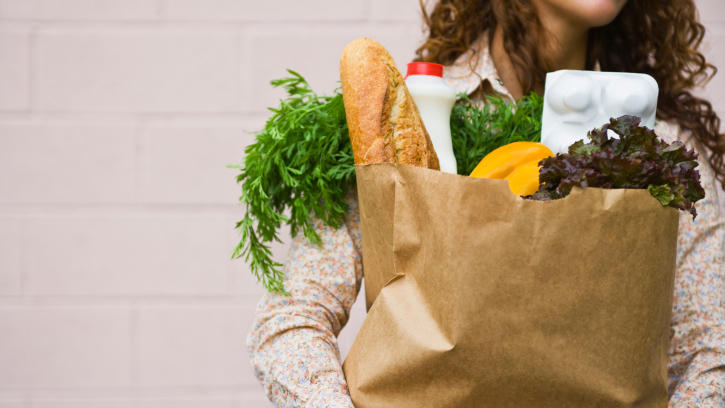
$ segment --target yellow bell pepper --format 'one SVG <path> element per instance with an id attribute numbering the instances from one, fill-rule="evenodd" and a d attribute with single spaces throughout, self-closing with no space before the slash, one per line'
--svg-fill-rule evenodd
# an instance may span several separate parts
<path id="1" fill-rule="evenodd" d="M 533 195 L 539 188 L 539 171 L 538 160 L 534 160 L 521 166 L 514 170 L 506 179 L 512 192 L 517 196 Z"/>
<path id="2" fill-rule="evenodd" d="M 495 179 L 507 179 L 511 190 L 516 196 L 531 195 L 539 189 L 539 169 L 538 162 L 545 158 L 553 156 L 553 152 L 543 144 L 534 142 L 515 142 L 496 149 L 484 157 L 471 174 L 471 177 L 475 177 Z"/>
<path id="3" fill-rule="evenodd" d="M 473 171 L 470 176 L 475 177 L 495 179 L 504 179 L 518 167 L 531 161 L 539 161 L 544 158 L 553 156 L 551 150 L 543 144 L 535 142 L 514 142 L 496 149 L 484 157 Z"/>

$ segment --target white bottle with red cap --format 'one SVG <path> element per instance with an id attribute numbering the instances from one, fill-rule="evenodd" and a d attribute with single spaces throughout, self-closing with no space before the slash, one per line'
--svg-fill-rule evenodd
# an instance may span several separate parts
<path id="1" fill-rule="evenodd" d="M 408 71 L 405 79 L 407 87 L 420 112 L 424 124 L 429 134 L 440 163 L 441 171 L 457 175 L 457 165 L 453 151 L 450 128 L 450 114 L 456 99 L 455 89 L 445 83 L 442 77 L 443 71 L 443 65 L 423 62 L 408 63 Z"/>

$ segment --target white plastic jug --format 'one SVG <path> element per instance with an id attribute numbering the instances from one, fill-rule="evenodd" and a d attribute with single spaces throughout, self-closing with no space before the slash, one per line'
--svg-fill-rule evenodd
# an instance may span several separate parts
<path id="1" fill-rule="evenodd" d="M 448 173 L 457 174 L 457 163 L 453 152 L 450 128 L 450 114 L 456 99 L 455 89 L 445 83 L 442 77 L 443 65 L 423 62 L 408 63 L 408 70 L 405 80 L 410 93 L 419 110 L 422 119 L 431 139 L 440 163 L 440 170 Z"/>
<path id="2" fill-rule="evenodd" d="M 587 132 L 608 123 L 610 118 L 616 118 L 623 115 L 639 116 L 642 120 L 640 126 L 654 128 L 659 88 L 654 78 L 645 74 L 564 70 L 547 73 L 542 124 L 541 142 L 555 153 L 566 153 L 570 145 L 577 141 L 586 139 Z M 618 137 L 615 133 L 609 132 L 609 137 Z"/>

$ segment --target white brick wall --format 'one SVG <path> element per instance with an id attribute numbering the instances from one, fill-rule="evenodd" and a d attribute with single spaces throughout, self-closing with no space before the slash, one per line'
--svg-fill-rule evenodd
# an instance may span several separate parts
<path id="1" fill-rule="evenodd" d="M 306 76 L 317 91 L 331 92 L 337 86 L 338 58 L 345 44 L 358 36 L 370 36 L 384 43 L 402 67 L 411 57 L 421 38 L 418 0 L 0 0 L 0 334 L 0 408 L 258 408 L 270 406 L 247 361 L 244 343 L 261 290 L 243 262 L 228 259 L 238 237 L 232 228 L 243 212 L 237 205 L 239 189 L 227 164 L 238 163 L 253 136 L 245 132 L 259 129 L 282 93 L 271 89 L 268 82 L 291 68 Z M 708 29 L 708 54 L 715 64 L 725 68 L 725 5 L 719 0 L 698 0 Z M 364 302 L 358 302 L 339 342 L 345 356 L 364 317 Z M 725 114 L 725 76 L 719 75 L 703 93 Z M 273 245 L 277 259 L 284 260 L 287 245 Z"/>
<path id="2" fill-rule="evenodd" d="M 33 107 L 45 112 L 78 112 L 181 113 L 239 113 L 240 107 L 239 67 L 237 30 L 232 28 L 177 28 L 172 26 L 92 28 L 72 27 L 40 29 L 36 35 L 33 53 L 36 63 L 32 71 L 37 81 L 33 95 L 36 103 Z"/>
<path id="3" fill-rule="evenodd" d="M 29 109 L 29 46 L 30 38 L 27 31 L 22 30 L 0 29 L 0 108 L 4 111 L 22 111 Z"/>
<path id="4" fill-rule="evenodd" d="M 128 387 L 131 383 L 129 375 L 132 358 L 130 344 L 133 335 L 130 308 L 126 306 L 102 307 L 57 305 L 53 307 L 33 306 L 7 306 L 0 309 L 0 322 L 4 335 L 0 337 L 0 382 L 4 388 L 36 389 L 41 388 L 57 388 Z"/>
<path id="5" fill-rule="evenodd" d="M 63 20 L 67 21 L 84 20 L 127 20 L 131 21 L 148 20 L 157 20 L 160 6 L 157 0 L 125 0 L 121 2 L 89 0 L 1 0 L 0 7 L 3 18 L 9 20 L 42 21 L 52 21 Z"/>
<path id="6" fill-rule="evenodd" d="M 165 19 L 173 21 L 206 21 L 217 22 L 221 21 L 244 22 L 270 22 L 275 23 L 283 21 L 298 22 L 340 21 L 361 22 L 366 21 L 366 0 L 277 0 L 260 2 L 232 0 L 161 0 L 161 6 L 164 12 Z"/>

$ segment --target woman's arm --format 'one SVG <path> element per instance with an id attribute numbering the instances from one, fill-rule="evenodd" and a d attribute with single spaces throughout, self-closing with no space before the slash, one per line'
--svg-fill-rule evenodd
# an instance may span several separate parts
<path id="1" fill-rule="evenodd" d="M 316 218 L 313 227 L 322 239 L 322 247 L 312 244 L 300 233 L 293 241 L 285 271 L 285 289 L 292 295 L 265 294 L 257 308 L 255 321 L 247 339 L 248 353 L 256 374 L 262 383 L 269 398 L 279 407 L 353 407 L 344 377 L 336 338 L 348 320 L 350 311 L 359 291 L 362 277 L 361 246 L 357 197 L 354 189 L 346 198 L 351 208 L 343 226 L 337 230 L 329 227 Z"/>
<path id="2" fill-rule="evenodd" d="M 678 238 L 677 271 L 675 286 L 668 370 L 671 396 L 669 408 L 691 407 L 725 407 L 725 311 L 723 302 L 725 297 L 725 278 L 723 274 L 723 245 L 725 238 L 725 226 L 720 214 L 714 175 L 706 160 L 700 159 L 701 182 L 706 191 L 706 198 L 695 204 L 699 216 L 693 221 L 688 213 L 681 214 Z"/>

